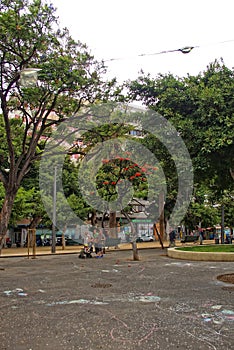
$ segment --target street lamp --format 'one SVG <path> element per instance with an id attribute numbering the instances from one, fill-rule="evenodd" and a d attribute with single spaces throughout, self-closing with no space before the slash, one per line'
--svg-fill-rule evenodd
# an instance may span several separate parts
<path id="1" fill-rule="evenodd" d="M 224 244 L 224 205 L 222 202 L 221 209 L 221 244 Z"/>
<path id="2" fill-rule="evenodd" d="M 42 69 L 36 68 L 25 68 L 20 71 L 20 85 L 23 87 L 31 87 L 36 85 L 37 84 L 38 76 L 38 72 Z"/>
<path id="3" fill-rule="evenodd" d="M 57 174 L 57 168 L 55 165 L 54 171 L 54 175 L 53 192 L 53 209 L 52 226 L 52 238 L 51 253 L 56 253 L 56 209 L 57 191 L 57 180 L 56 182 Z"/>

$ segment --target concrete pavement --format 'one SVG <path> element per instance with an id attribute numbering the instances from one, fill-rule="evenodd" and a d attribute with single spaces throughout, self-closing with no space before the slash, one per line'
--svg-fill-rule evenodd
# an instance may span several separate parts
<path id="1" fill-rule="evenodd" d="M 78 259 L 77 255 L 71 254 L 41 256 L 38 260 L 21 257 L 0 260 L 0 289 L 1 349 L 6 350 L 144 350 L 227 350 L 234 348 L 234 310 L 233 285 L 221 282 L 216 278 L 220 275 L 234 273 L 234 263 L 186 261 L 170 259 L 161 249 L 140 249 L 140 261 L 132 261 L 132 253 L 127 250 L 112 251 L 101 259 Z"/>

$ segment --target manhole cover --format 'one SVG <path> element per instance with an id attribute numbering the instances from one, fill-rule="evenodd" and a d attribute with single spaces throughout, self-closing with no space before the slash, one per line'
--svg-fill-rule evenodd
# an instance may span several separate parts
<path id="1" fill-rule="evenodd" d="M 223 282 L 228 283 L 234 284 L 234 273 L 230 273 L 232 274 L 228 274 L 220 275 L 218 276 L 217 279 Z"/>
<path id="2" fill-rule="evenodd" d="M 221 290 L 224 290 L 230 292 L 234 292 L 234 286 L 226 286 L 221 288 L 223 289 Z"/>
<path id="3" fill-rule="evenodd" d="M 92 285 L 91 286 L 91 287 L 96 288 L 108 288 L 112 286 L 112 284 L 108 283 L 96 283 Z"/>

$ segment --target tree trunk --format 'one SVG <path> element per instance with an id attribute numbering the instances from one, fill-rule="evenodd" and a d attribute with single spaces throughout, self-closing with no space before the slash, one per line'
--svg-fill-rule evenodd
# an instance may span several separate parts
<path id="1" fill-rule="evenodd" d="M 164 247 L 162 239 L 160 233 L 158 231 L 156 223 L 154 223 L 153 228 L 155 239 L 157 234 L 157 236 L 161 245 L 162 249 L 164 249 Z"/>
<path id="2" fill-rule="evenodd" d="M 109 233 L 110 237 L 115 238 L 117 237 L 117 229 L 116 216 L 116 212 L 110 212 L 109 219 L 109 229 L 110 227 Z"/>
<path id="3" fill-rule="evenodd" d="M 126 212 L 122 211 L 122 213 L 128 221 L 131 227 L 131 230 L 133 237 L 131 244 L 132 244 L 133 258 L 134 261 L 138 261 L 140 260 L 138 251 L 137 247 L 136 238 L 136 232 L 135 227 L 131 220 L 129 216 Z"/>
<path id="4" fill-rule="evenodd" d="M 133 224 L 130 219 L 130 224 L 132 233 L 133 235 L 133 239 L 131 243 L 132 243 L 133 256 L 133 260 L 135 261 L 139 261 L 140 260 L 138 251 L 137 247 L 136 238 L 136 232 L 134 224 Z"/>
<path id="5" fill-rule="evenodd" d="M 230 173 L 234 181 L 234 170 L 232 169 L 230 169 Z"/>
<path id="6" fill-rule="evenodd" d="M 3 204 L 0 215 L 0 256 L 3 245 L 4 241 L 4 238 L 7 232 L 11 214 L 15 198 L 17 191 L 7 191 L 5 196 Z"/>
<path id="7" fill-rule="evenodd" d="M 62 250 L 64 250 L 66 245 L 65 236 L 65 235 L 67 228 L 67 224 L 65 224 L 65 225 L 62 232 Z"/>
<path id="8" fill-rule="evenodd" d="M 160 227 L 159 229 L 161 238 L 162 241 L 166 239 L 165 234 L 164 217 L 164 194 L 162 191 L 159 195 L 159 211 L 160 215 L 159 219 Z"/>
<path id="9" fill-rule="evenodd" d="M 140 260 L 137 247 L 137 244 L 135 240 L 134 239 L 131 243 L 132 245 L 133 255 L 133 259 L 134 261 L 138 261 Z"/>
<path id="10" fill-rule="evenodd" d="M 34 229 L 38 226 L 42 219 L 41 216 L 37 216 L 33 217 L 33 218 L 30 224 L 30 229 Z"/>

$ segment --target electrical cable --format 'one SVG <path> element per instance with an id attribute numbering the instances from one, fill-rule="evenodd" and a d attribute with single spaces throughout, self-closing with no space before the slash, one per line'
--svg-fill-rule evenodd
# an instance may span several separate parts
<path id="1" fill-rule="evenodd" d="M 180 52 L 184 54 L 188 54 L 189 53 L 195 48 L 199 48 L 208 46 L 212 46 L 226 43 L 233 42 L 234 42 L 234 39 L 230 39 L 232 40 L 227 40 L 219 42 L 212 43 L 204 45 L 190 46 L 186 46 L 182 48 L 169 50 L 165 50 L 153 53 L 145 53 L 139 54 L 133 57 L 124 57 L 112 58 L 104 60 L 104 62 L 109 62 L 121 60 L 124 60 L 137 57 L 153 56 L 156 55 L 165 54 L 175 52 Z"/>

